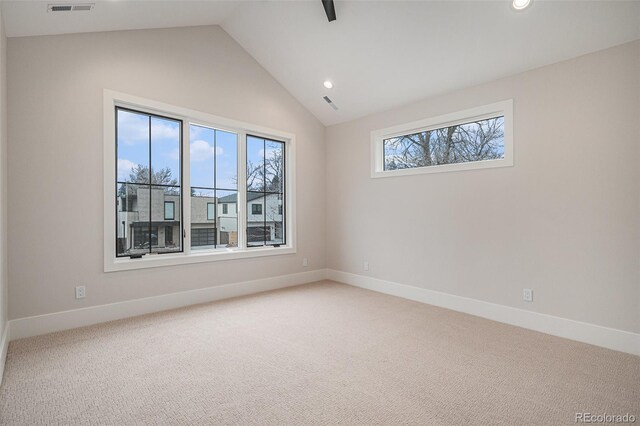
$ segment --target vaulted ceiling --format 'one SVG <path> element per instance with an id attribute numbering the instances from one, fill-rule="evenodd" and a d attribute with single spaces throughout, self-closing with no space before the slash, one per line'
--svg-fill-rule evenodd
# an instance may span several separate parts
<path id="1" fill-rule="evenodd" d="M 535 1 L 528 10 L 517 12 L 511 9 L 509 0 L 491 1 L 357 1 L 335 0 L 337 20 L 328 23 L 320 0 L 290 1 L 98 1 L 91 12 L 56 14 L 47 12 L 47 1 L 3 1 L 2 6 L 7 36 L 19 36 L 219 24 L 309 110 L 326 125 L 342 122 L 424 98 L 496 79 L 640 38 L 640 1 Z M 322 99 L 328 95 L 339 108 L 336 112 Z M 334 83 L 334 89 L 324 89 L 322 82 L 328 79 Z"/>

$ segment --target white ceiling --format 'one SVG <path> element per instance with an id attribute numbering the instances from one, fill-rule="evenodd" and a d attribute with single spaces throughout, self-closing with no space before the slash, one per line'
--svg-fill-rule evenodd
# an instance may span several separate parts
<path id="1" fill-rule="evenodd" d="M 640 38 L 640 1 L 536 1 L 524 12 L 513 12 L 508 1 L 355 1 L 335 0 L 338 20 L 328 23 L 320 1 L 143 1 L 120 0 L 116 1 L 98 1 L 94 11 L 55 15 L 46 11 L 47 1 L 3 1 L 2 6 L 7 35 L 12 36 L 214 24 L 219 24 L 308 109 L 327 126 L 438 94 L 485 82 Z M 340 109 L 334 112 L 322 98 L 329 95 Z M 328 91 L 321 84 L 326 79 L 331 79 L 336 87 Z"/>
<path id="2" fill-rule="evenodd" d="M 52 0 L 48 1 L 30 0 L 3 0 L 1 4 L 6 34 L 9 37 L 122 30 L 159 28 L 220 24 L 239 3 L 230 1 L 190 1 L 170 0 L 160 1 L 138 0 Z M 95 8 L 88 12 L 47 12 L 47 4 L 86 4 L 95 2 Z"/>

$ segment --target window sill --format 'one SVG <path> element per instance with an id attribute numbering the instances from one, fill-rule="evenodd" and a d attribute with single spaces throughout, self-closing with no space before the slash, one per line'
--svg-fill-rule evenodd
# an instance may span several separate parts
<path id="1" fill-rule="evenodd" d="M 178 265 L 219 261 L 259 257 L 279 255 L 296 254 L 295 248 L 291 246 L 283 246 L 281 247 L 264 247 L 235 250 L 230 249 L 223 252 L 213 252 L 182 254 L 170 254 L 148 255 L 138 259 L 122 258 L 110 259 L 105 261 L 104 272 L 112 272 Z"/>
<path id="2" fill-rule="evenodd" d="M 513 166 L 513 159 L 496 159 L 494 160 L 487 160 L 462 163 L 448 164 L 429 166 L 402 169 L 379 171 L 374 169 L 371 173 L 371 178 L 381 178 L 399 176 L 405 176 L 437 173 L 483 169 L 494 168 L 509 167 Z"/>

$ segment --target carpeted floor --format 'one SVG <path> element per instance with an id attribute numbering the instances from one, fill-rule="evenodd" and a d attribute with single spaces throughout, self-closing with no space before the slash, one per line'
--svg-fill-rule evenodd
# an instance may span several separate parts
<path id="1" fill-rule="evenodd" d="M 633 414 L 640 423 L 640 358 L 410 301 L 327 281 L 15 341 L 10 344 L 4 380 L 0 392 L 0 423 L 15 425 L 56 424 L 142 425 L 263 424 L 269 425 L 342 424 L 409 424 L 432 425 L 480 424 L 575 424 L 576 412 Z"/>

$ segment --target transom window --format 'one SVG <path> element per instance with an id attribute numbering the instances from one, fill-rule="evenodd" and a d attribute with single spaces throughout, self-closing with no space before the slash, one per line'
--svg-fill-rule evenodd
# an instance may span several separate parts
<path id="1" fill-rule="evenodd" d="M 372 133 L 372 150 L 373 154 L 372 177 L 377 177 L 495 167 L 513 166 L 512 122 L 512 101 L 505 101 L 494 104 L 377 131 Z"/>
<path id="2" fill-rule="evenodd" d="M 500 159 L 504 159 L 504 116 L 498 117 L 429 130 L 425 130 L 417 133 L 392 137 L 384 140 L 384 170 L 394 170 L 419 167 L 425 167 L 449 164 Z"/>
<path id="3" fill-rule="evenodd" d="M 105 232 L 105 270 L 116 270 L 281 253 L 291 253 L 294 247 L 287 237 L 294 227 L 290 221 L 288 160 L 294 136 L 180 108 L 105 91 L 105 108 L 111 106 L 111 114 L 105 109 L 105 156 L 111 151 L 113 165 L 105 168 L 105 203 L 112 205 L 114 216 L 106 215 Z M 260 251 L 269 248 L 278 250 L 271 252 Z M 266 137 L 267 133 L 279 137 Z"/>

